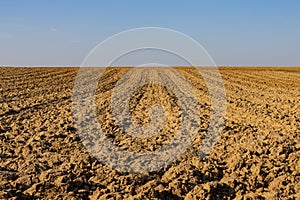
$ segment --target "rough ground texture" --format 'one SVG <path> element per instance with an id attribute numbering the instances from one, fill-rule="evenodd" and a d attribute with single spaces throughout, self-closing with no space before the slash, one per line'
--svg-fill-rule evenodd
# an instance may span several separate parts
<path id="1" fill-rule="evenodd" d="M 198 157 L 200 145 L 210 120 L 210 99 L 205 83 L 194 68 L 175 68 L 179 73 L 185 77 L 194 90 L 200 106 L 199 114 L 201 119 L 196 137 L 188 151 L 170 165 L 156 172 L 133 174 L 115 170 L 98 161 L 82 144 L 75 125 L 72 113 L 72 91 L 78 68 L 0 68 L 0 199 L 12 198 L 17 199 L 296 199 L 300 197 L 300 68 L 220 68 L 226 90 L 227 102 L 226 124 L 218 141 L 208 156 L 201 159 Z M 143 139 L 128 136 L 114 124 L 110 102 L 111 93 L 117 82 L 130 68 L 112 68 L 105 70 L 97 91 L 97 103 L 98 119 L 104 132 L 112 143 L 128 151 L 154 151 L 167 144 L 168 140 L 174 136 L 178 128 L 180 112 L 180 104 L 172 92 L 166 88 L 156 84 L 145 85 L 134 92 L 129 105 L 132 121 L 142 126 L 149 123 L 149 108 L 155 104 L 160 104 L 164 107 L 167 117 L 165 125 L 158 135 Z"/>

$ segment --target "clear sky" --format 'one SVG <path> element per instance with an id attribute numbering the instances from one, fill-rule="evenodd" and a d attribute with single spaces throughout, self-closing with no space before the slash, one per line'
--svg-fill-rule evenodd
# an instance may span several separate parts
<path id="1" fill-rule="evenodd" d="M 125 30 L 140 27 L 150 26 L 170 28 L 187 34 L 203 45 L 213 58 L 217 65 L 296 65 L 300 66 L 300 1 L 294 0 L 285 1 L 273 0 L 198 0 L 191 1 L 163 0 L 102 0 L 17 0 L 2 0 L 0 4 L 0 65 L 18 66 L 23 65 L 35 66 L 44 65 L 52 66 L 57 65 L 80 65 L 87 54 L 95 45 L 112 35 Z"/>

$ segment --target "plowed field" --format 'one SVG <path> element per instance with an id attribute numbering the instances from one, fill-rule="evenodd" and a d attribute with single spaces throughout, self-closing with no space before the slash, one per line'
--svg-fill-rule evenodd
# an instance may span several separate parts
<path id="1" fill-rule="evenodd" d="M 130 173 L 117 170 L 101 162 L 91 154 L 82 143 L 73 115 L 72 99 L 73 89 L 78 68 L 0 68 L 0 199 L 12 198 L 17 199 L 289 199 L 299 199 L 300 195 L 300 68 L 250 68 L 224 67 L 219 69 L 224 83 L 227 98 L 225 126 L 211 152 L 203 158 L 199 157 L 200 147 L 209 125 L 211 114 L 211 105 L 209 93 L 204 80 L 195 68 L 180 68 L 172 69 L 185 78 L 195 94 L 199 108 L 194 110 L 199 117 L 196 137 L 187 150 L 174 162 L 158 171 L 139 173 Z M 98 84 L 96 95 L 96 106 L 98 120 L 104 133 L 112 143 L 127 151 L 136 152 L 149 152 L 157 150 L 167 145 L 169 140 L 175 137 L 179 128 L 182 104 L 172 89 L 155 83 L 149 83 L 134 90 L 129 101 L 130 121 L 142 127 L 148 126 L 148 137 L 137 137 L 126 133 L 115 124 L 111 103 L 114 90 L 123 76 L 132 69 L 129 68 L 107 68 Z M 167 76 L 183 90 L 178 82 L 179 78 L 173 74 L 163 75 L 159 69 L 152 69 L 148 76 L 162 79 Z M 153 117 L 155 113 L 161 115 L 160 110 L 151 109 L 158 105 L 164 109 L 165 121 L 160 124 L 159 118 Z M 137 84 L 140 80 L 136 74 L 136 79 L 125 84 Z M 115 100 L 121 104 L 120 98 Z M 115 89 L 120 94 L 122 90 Z M 159 128 L 155 129 L 158 122 Z"/>

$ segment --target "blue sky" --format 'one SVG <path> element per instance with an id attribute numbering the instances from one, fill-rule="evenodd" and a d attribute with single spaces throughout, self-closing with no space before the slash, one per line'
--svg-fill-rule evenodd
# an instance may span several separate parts
<path id="1" fill-rule="evenodd" d="M 300 1 L 294 0 L 287 1 L 269 0 L 234 0 L 200 0 L 196 1 L 158 0 L 129 0 L 125 1 L 107 0 L 100 1 L 92 0 L 42 0 L 11 0 L 0 2 L 0 65 L 18 66 L 23 65 L 33 66 L 80 65 L 87 54 L 100 42 L 112 35 L 125 30 L 140 27 L 147 27 L 151 26 L 169 28 L 182 32 L 190 36 L 203 45 L 213 58 L 217 65 L 300 65 Z"/>

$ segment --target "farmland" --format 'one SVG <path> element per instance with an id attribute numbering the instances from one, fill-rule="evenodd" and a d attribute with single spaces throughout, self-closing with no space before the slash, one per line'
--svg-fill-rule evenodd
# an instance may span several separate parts
<path id="1" fill-rule="evenodd" d="M 199 157 L 200 146 L 205 135 L 211 119 L 211 105 L 209 91 L 201 75 L 193 67 L 175 67 L 174 71 L 184 77 L 192 89 L 198 102 L 199 121 L 195 137 L 188 149 L 179 158 L 169 165 L 157 171 L 140 173 L 130 173 L 111 168 L 93 156 L 82 143 L 73 117 L 72 96 L 78 68 L 0 68 L 0 198 L 18 197 L 24 199 L 40 198 L 77 199 L 83 198 L 98 199 L 144 199 L 148 198 L 155 199 L 241 199 L 245 196 L 256 199 L 270 199 L 299 198 L 300 194 L 300 68 L 268 67 L 219 67 L 227 96 L 225 124 L 221 134 L 210 153 L 203 158 Z M 151 106 L 159 104 L 164 108 L 166 119 L 160 131 L 146 138 L 140 138 L 129 135 L 116 125 L 112 111 L 112 96 L 118 82 L 132 68 L 111 68 L 105 69 L 99 81 L 95 98 L 98 121 L 103 132 L 112 143 L 126 151 L 137 152 L 152 152 L 164 146 L 173 138 L 180 127 L 181 105 L 180 101 L 172 89 L 153 83 L 143 85 L 133 92 L 129 102 L 130 120 L 141 126 L 145 126 L 155 119 L 149 116 Z M 160 69 L 153 69 L 153 74 L 160 75 Z M 130 82 L 126 84 L 137 84 L 139 79 Z M 179 77 L 173 79 L 175 84 Z"/>

